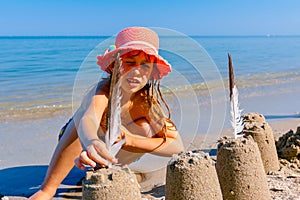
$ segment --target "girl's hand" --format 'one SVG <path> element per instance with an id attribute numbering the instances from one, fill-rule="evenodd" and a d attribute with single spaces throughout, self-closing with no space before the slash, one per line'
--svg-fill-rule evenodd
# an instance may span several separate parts
<path id="1" fill-rule="evenodd" d="M 95 140 L 90 141 L 90 143 L 86 148 L 84 151 L 82 151 L 78 158 L 75 159 L 75 166 L 82 170 L 86 167 L 83 165 L 88 165 L 92 167 L 96 167 L 96 163 L 100 164 L 101 165 L 108 166 L 109 162 L 113 164 L 117 163 L 117 159 L 110 155 L 111 154 L 107 151 L 106 146 L 104 142 L 98 139 L 93 139 Z"/>

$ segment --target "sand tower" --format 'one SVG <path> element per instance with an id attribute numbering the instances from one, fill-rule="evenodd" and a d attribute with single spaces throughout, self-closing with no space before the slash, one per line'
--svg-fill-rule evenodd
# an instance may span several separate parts
<path id="1" fill-rule="evenodd" d="M 297 168 L 297 166 L 300 170 L 300 127 L 297 127 L 297 131 L 295 132 L 292 130 L 289 131 L 280 137 L 276 143 L 276 147 L 278 152 L 278 155 L 280 158 L 288 160 L 293 165 L 290 165 L 295 167 L 293 168 Z M 286 163 L 285 161 L 282 162 Z"/>
<path id="2" fill-rule="evenodd" d="M 112 168 L 104 168 L 93 171 L 87 171 L 86 177 L 82 184 L 83 185 L 82 194 L 82 200 L 93 200 L 97 199 L 106 200 L 141 200 L 141 196 L 140 189 L 139 185 L 133 172 L 129 168 L 125 167 L 122 168 L 117 166 L 113 166 Z"/>
<path id="3" fill-rule="evenodd" d="M 167 167 L 166 186 L 166 200 L 184 200 L 213 199 L 215 200 L 222 199 L 222 195 L 215 168 L 215 162 L 210 158 L 208 154 L 200 151 L 189 151 L 187 152 L 183 152 L 173 156 L 169 163 Z"/>
<path id="4" fill-rule="evenodd" d="M 223 199 L 232 200 L 254 200 L 258 199 L 263 200 L 268 200 L 271 198 L 263 166 L 258 147 L 251 136 L 241 137 L 237 139 L 230 139 L 222 138 L 218 146 L 218 150 L 216 167 L 218 176 L 222 191 Z"/>
<path id="5" fill-rule="evenodd" d="M 245 135 L 251 135 L 256 143 L 257 143 L 260 151 L 261 156 L 265 171 L 267 173 L 271 171 L 278 171 L 279 169 L 279 163 L 274 139 L 273 132 L 270 126 L 266 121 L 263 115 L 256 113 L 250 113 L 242 116 L 245 120 L 244 122 L 245 126 L 243 131 Z"/>

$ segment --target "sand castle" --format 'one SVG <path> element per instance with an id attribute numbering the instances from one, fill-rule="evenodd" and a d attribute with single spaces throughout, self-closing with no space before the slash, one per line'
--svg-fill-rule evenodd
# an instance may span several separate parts
<path id="1" fill-rule="evenodd" d="M 279 165 L 275 142 L 272 129 L 268 123 L 266 121 L 263 115 L 256 113 L 251 113 L 243 115 L 244 121 L 245 126 L 244 127 L 243 133 L 246 135 L 251 135 L 256 143 L 258 144 L 259 152 L 260 150 L 261 157 L 264 167 L 266 173 L 273 171 L 278 171 L 279 169 Z"/>
<path id="2" fill-rule="evenodd" d="M 284 160 L 290 162 L 291 166 L 293 166 L 293 168 L 297 168 L 300 169 L 300 127 L 297 127 L 297 129 L 295 133 L 292 129 L 280 137 L 276 142 L 276 146 L 278 153 L 279 158 L 283 159 L 285 159 L 281 161 L 284 162 Z"/>
<path id="3" fill-rule="evenodd" d="M 170 161 L 167 167 L 166 186 L 166 200 L 175 200 L 208 199 L 213 199 L 215 200 L 222 199 L 222 195 L 215 168 L 215 162 L 210 158 L 208 154 L 197 150 L 195 151 L 191 151 L 179 153 L 178 155 L 173 155 L 173 157 Z"/>
<path id="4" fill-rule="evenodd" d="M 223 138 L 220 142 L 218 146 L 218 150 L 216 167 L 219 180 L 222 191 L 223 199 L 234 199 L 238 200 L 245 199 L 251 199 L 270 200 L 270 194 L 262 161 L 260 155 L 258 147 L 251 136 L 247 136 L 245 137 L 241 137 L 237 139 L 231 139 Z"/>
<path id="5" fill-rule="evenodd" d="M 127 167 L 114 166 L 111 168 L 103 168 L 93 171 L 87 171 L 86 177 L 82 184 L 82 200 L 93 200 L 97 199 L 106 200 L 110 200 L 114 199 L 115 200 L 119 199 L 126 200 L 141 200 L 140 188 L 136 178 L 133 172 Z"/>

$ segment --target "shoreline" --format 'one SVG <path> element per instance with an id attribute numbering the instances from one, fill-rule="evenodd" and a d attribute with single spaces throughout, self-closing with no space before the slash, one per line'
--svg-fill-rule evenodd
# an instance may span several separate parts
<path id="1" fill-rule="evenodd" d="M 71 115 L 73 107 L 75 109 L 80 105 L 81 97 L 72 103 L 72 89 L 63 94 L 67 97 L 62 98 L 60 92 L 57 99 L 42 100 L 38 101 L 30 101 L 25 98 L 24 102 L 14 102 L 14 99 L 21 99 L 17 96 L 13 97 L 13 99 L 7 99 L 4 97 L 0 100 L 0 104 L 2 107 L 0 110 L 0 121 L 27 121 L 39 119 L 46 119 L 58 116 L 67 115 Z M 283 97 L 287 95 L 285 99 L 291 101 L 293 93 L 296 99 L 300 90 L 298 86 L 300 83 L 299 72 L 287 72 L 281 76 L 277 77 L 275 74 L 274 80 L 265 80 L 266 77 L 263 74 L 255 75 L 251 78 L 247 77 L 247 75 L 243 75 L 237 76 L 237 85 L 239 92 L 240 100 L 243 107 L 244 101 L 248 103 L 248 99 L 264 99 L 273 96 Z M 223 90 L 227 93 L 228 82 L 227 78 L 223 78 L 223 83 L 213 82 L 215 81 L 209 82 L 210 89 L 207 84 L 201 83 L 188 85 L 171 88 L 167 87 L 168 88 L 165 92 L 165 97 L 171 94 L 169 103 L 173 104 L 174 99 L 179 97 L 183 99 L 191 93 L 195 93 L 199 98 L 198 102 L 200 106 L 205 106 L 212 101 L 224 101 L 224 99 L 211 99 L 212 94 L 217 95 L 223 92 L 217 90 Z M 288 109 L 280 109 L 290 113 L 294 108 L 288 107 Z M 256 110 L 262 112 L 259 106 Z M 300 110 L 296 110 L 295 112 L 300 112 Z M 289 75 L 289 79 L 285 79 Z M 248 108 L 247 103 L 245 108 Z M 290 77 L 291 74 L 294 77 Z M 30 97 L 34 99 L 34 96 Z M 249 108 L 252 108 L 251 104 Z"/>

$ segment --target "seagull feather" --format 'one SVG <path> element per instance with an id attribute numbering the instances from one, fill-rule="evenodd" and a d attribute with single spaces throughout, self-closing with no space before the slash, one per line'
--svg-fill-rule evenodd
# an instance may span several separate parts
<path id="1" fill-rule="evenodd" d="M 111 155 L 115 156 L 121 148 L 124 143 L 125 143 L 125 138 L 120 141 L 116 143 L 116 141 L 118 138 L 120 134 L 121 126 L 121 102 L 122 94 L 120 86 L 121 86 L 121 82 L 120 80 L 122 69 L 122 62 L 119 53 L 118 53 L 116 57 L 116 62 L 115 60 L 114 68 L 112 74 L 109 95 L 108 107 L 107 118 L 107 129 L 106 133 L 105 138 L 106 147 L 111 154 Z"/>
<path id="2" fill-rule="evenodd" d="M 231 122 L 234 132 L 234 136 L 235 138 L 239 137 L 243 135 L 242 133 L 244 128 L 244 120 L 242 116 L 241 115 L 242 111 L 239 107 L 239 102 L 238 97 L 239 93 L 234 80 L 234 73 L 231 55 L 229 54 L 228 53 L 229 67 L 229 83 L 230 95 L 231 115 Z"/>

